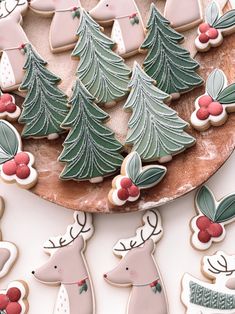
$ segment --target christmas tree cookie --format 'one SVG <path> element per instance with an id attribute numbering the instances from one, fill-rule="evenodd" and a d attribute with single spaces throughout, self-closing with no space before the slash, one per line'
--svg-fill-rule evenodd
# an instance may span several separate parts
<path id="1" fill-rule="evenodd" d="M 147 26 L 147 36 L 141 47 L 141 52 L 148 52 L 143 64 L 145 72 L 158 83 L 158 88 L 171 95 L 175 98 L 179 97 L 181 93 L 187 92 L 203 84 L 203 79 L 198 75 L 196 71 L 199 67 L 198 63 L 190 57 L 190 53 L 180 45 L 184 38 L 183 36 L 170 27 L 170 22 L 163 17 L 158 11 L 153 3 L 151 7 L 150 17 Z"/>
<path id="2" fill-rule="evenodd" d="M 102 33 L 101 27 L 82 9 L 81 21 L 77 32 L 78 42 L 72 54 L 73 57 L 79 57 L 79 63 L 77 71 L 77 75 L 87 89 L 96 99 L 98 103 L 113 103 L 117 100 L 124 97 L 128 92 L 128 84 L 130 75 L 130 71 L 124 63 L 123 59 L 112 51 L 115 45 L 112 40 Z"/>
<path id="3" fill-rule="evenodd" d="M 19 121 L 20 123 L 25 124 L 22 134 L 22 138 L 43 138 L 54 139 L 61 133 L 65 131 L 60 126 L 68 113 L 67 102 L 67 97 L 62 91 L 58 89 L 57 84 L 59 83 L 60 79 L 46 68 L 47 63 L 36 53 L 31 45 L 28 44 L 23 47 L 23 51 L 26 55 L 26 62 L 24 67 L 25 75 L 19 90 L 27 92 L 23 105 L 23 109 Z"/>
<path id="4" fill-rule="evenodd" d="M 68 180 L 71 179 L 80 181 L 83 180 L 89 180 L 94 183 L 101 181 L 103 177 L 113 174 L 122 164 L 123 158 L 120 153 L 122 146 L 115 138 L 113 132 L 102 124 L 110 117 L 94 103 L 94 99 L 78 78 L 73 89 L 73 94 L 69 102 L 71 108 L 69 113 L 61 126 L 70 131 L 63 145 L 64 147 L 63 151 L 59 158 L 59 160 L 67 163 L 60 177 L 64 180 Z"/>
<path id="5" fill-rule="evenodd" d="M 121 169 L 121 174 L 115 177 L 112 182 L 112 188 L 109 193 L 108 198 L 111 204 L 117 206 L 121 206 L 128 202 L 133 202 L 139 199 L 140 195 L 140 191 L 143 189 L 148 189 L 156 185 L 163 179 L 166 174 L 167 170 L 165 167 L 157 165 L 150 165 L 142 167 L 141 159 L 137 152 L 131 152 L 124 160 Z"/>
<path id="6" fill-rule="evenodd" d="M 212 47 L 216 47 L 221 45 L 223 41 L 223 37 L 227 35 L 232 34 L 235 30 L 235 9 L 229 11 L 224 14 L 222 13 L 218 4 L 216 1 L 211 1 L 207 7 L 205 13 L 205 22 L 199 25 L 198 30 L 198 35 L 195 41 L 195 45 L 198 51 L 202 52 L 206 52 Z"/>
<path id="7" fill-rule="evenodd" d="M 197 98 L 195 102 L 195 110 L 191 116 L 191 123 L 194 128 L 200 131 L 204 131 L 213 126 L 219 126 L 225 123 L 228 118 L 228 113 L 235 111 L 235 83 L 228 85 L 227 79 L 223 71 L 215 69 L 209 76 L 206 82 L 206 91 L 204 95 Z"/>
<path id="8" fill-rule="evenodd" d="M 0 89 L 0 119 L 5 119 L 9 121 L 16 121 L 20 115 L 21 111 L 21 109 L 16 105 L 15 101 L 15 97 L 7 93 L 2 93 Z"/>
<path id="9" fill-rule="evenodd" d="M 169 99 L 170 96 L 160 90 L 154 85 L 155 81 L 146 74 L 137 63 L 135 63 L 132 78 L 129 85 L 131 91 L 127 100 L 124 106 L 124 110 L 133 112 L 128 124 L 129 129 L 126 141 L 126 145 L 130 145 L 133 146 L 133 150 L 138 152 L 142 160 L 148 162 L 153 161 L 166 162 L 172 159 L 172 156 L 181 152 L 195 143 L 195 139 L 184 131 L 187 125 L 185 121 L 178 117 L 176 112 L 163 102 Z"/>

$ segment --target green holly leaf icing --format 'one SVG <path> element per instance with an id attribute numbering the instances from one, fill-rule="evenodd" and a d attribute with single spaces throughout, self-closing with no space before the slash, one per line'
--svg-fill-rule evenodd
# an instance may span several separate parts
<path id="1" fill-rule="evenodd" d="M 224 29 L 232 27 L 235 25 L 235 9 L 234 9 L 227 12 L 216 21 L 213 26 L 214 27 L 217 29 Z"/>
<path id="2" fill-rule="evenodd" d="M 66 95 L 60 90 L 56 86 L 61 79 L 46 69 L 47 63 L 36 53 L 31 45 L 27 44 L 25 48 L 26 54 L 26 62 L 24 66 L 25 74 L 23 81 L 20 87 L 20 90 L 27 91 L 26 97 L 23 104 L 23 109 L 20 117 L 19 122 L 26 125 L 25 126 L 22 133 L 22 137 L 26 138 L 31 137 L 46 137 L 51 134 L 60 133 L 65 131 L 60 127 L 68 112 Z"/>
<path id="3" fill-rule="evenodd" d="M 207 7 L 205 13 L 205 19 L 207 23 L 211 26 L 214 26 L 214 24 L 218 19 L 220 14 L 220 10 L 216 1 L 212 1 Z"/>
<path id="4" fill-rule="evenodd" d="M 140 188 L 148 188 L 153 186 L 157 184 L 162 180 L 166 173 L 166 169 L 165 167 L 157 166 L 148 166 L 148 168 L 144 169 L 138 176 L 134 182 L 134 184 Z"/>
<path id="5" fill-rule="evenodd" d="M 219 223 L 225 222 L 234 218 L 235 216 L 235 194 L 231 194 L 223 199 L 220 203 L 216 211 L 214 222 L 215 221 Z"/>
<path id="6" fill-rule="evenodd" d="M 15 129 L 8 123 L 3 120 L 0 120 L 0 164 L 2 164 L 12 159 L 17 153 L 19 146 L 19 140 L 17 137 Z"/>
<path id="7" fill-rule="evenodd" d="M 112 51 L 115 44 L 112 40 L 102 33 L 99 25 L 82 9 L 82 14 L 79 28 L 77 32 L 78 42 L 72 54 L 75 57 L 79 57 L 79 65 L 77 71 L 78 76 L 91 94 L 96 98 L 99 103 L 105 103 L 113 101 L 123 97 L 128 93 L 128 85 L 130 74 L 130 70 L 125 64 L 122 58 Z"/>
<path id="8" fill-rule="evenodd" d="M 218 101 L 223 104 L 230 104 L 235 103 L 235 83 L 232 84 L 228 86 L 221 92 L 217 98 L 217 102 Z"/>
<path id="9" fill-rule="evenodd" d="M 170 27 L 170 22 L 165 19 L 158 11 L 153 3 L 151 7 L 150 17 L 147 26 L 147 36 L 141 47 L 144 50 L 149 50 L 143 64 L 145 72 L 157 82 L 158 88 L 167 93 L 170 94 L 186 92 L 202 84 L 204 80 L 195 72 L 199 67 L 198 63 L 190 57 L 190 53 L 179 44 L 183 41 L 184 37 L 180 34 Z"/>
<path id="10" fill-rule="evenodd" d="M 196 198 L 196 205 L 199 210 L 206 216 L 211 220 L 214 221 L 214 219 L 216 211 L 216 204 L 214 196 L 212 192 L 208 187 L 204 186 L 198 191 Z"/>
<path id="11" fill-rule="evenodd" d="M 137 151 L 143 161 L 153 161 L 171 155 L 175 155 L 181 152 L 195 143 L 195 139 L 184 131 L 184 128 L 188 125 L 185 121 L 178 117 L 177 113 L 162 101 L 167 100 L 169 96 L 154 86 L 154 80 L 149 77 L 141 68 L 137 63 L 135 63 L 132 78 L 129 86 L 131 92 L 124 106 L 124 110 L 133 112 L 128 124 L 129 129 L 126 141 L 126 145 L 133 145 L 133 151 Z"/>
<path id="12" fill-rule="evenodd" d="M 141 159 L 138 153 L 135 152 L 131 154 L 127 162 L 126 167 L 126 173 L 128 177 L 133 181 L 131 182 L 135 182 L 139 175 L 141 170 L 142 165 L 141 160 Z"/>
<path id="13" fill-rule="evenodd" d="M 63 145 L 64 148 L 59 158 L 59 160 L 67 163 L 60 177 L 66 180 L 70 179 L 79 180 L 87 180 L 98 177 L 103 177 L 113 173 L 121 166 L 123 159 L 122 155 L 120 153 L 122 146 L 115 138 L 113 132 L 108 128 L 102 124 L 109 116 L 94 103 L 94 99 L 78 78 L 73 89 L 73 94 L 69 102 L 71 108 L 68 115 L 61 126 L 70 130 L 68 135 Z"/>
<path id="14" fill-rule="evenodd" d="M 225 84 L 225 77 L 223 71 L 219 70 L 220 69 L 215 69 L 208 77 L 207 81 L 206 82 L 206 90 L 209 95 L 214 99 L 212 100 L 216 100 L 218 96 L 223 89 Z"/>

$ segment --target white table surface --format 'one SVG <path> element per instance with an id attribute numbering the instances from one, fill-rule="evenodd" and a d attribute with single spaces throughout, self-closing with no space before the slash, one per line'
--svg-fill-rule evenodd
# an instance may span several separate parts
<path id="1" fill-rule="evenodd" d="M 1 222 L 1 227 L 4 240 L 14 242 L 18 247 L 20 252 L 18 261 L 8 275 L 0 281 L 0 287 L 4 288 L 9 281 L 17 279 L 23 279 L 27 281 L 30 287 L 30 293 L 29 297 L 31 314 L 52 314 L 58 288 L 44 285 L 34 280 L 31 271 L 45 262 L 48 258 L 42 249 L 43 242 L 53 235 L 58 235 L 64 231 L 67 225 L 73 222 L 72 211 L 47 202 L 26 191 L 21 190 L 14 185 L 0 184 L 0 193 L 6 200 L 6 210 Z M 165 283 L 169 300 L 170 314 L 182 314 L 186 312 L 180 301 L 180 282 L 184 272 L 189 272 L 199 278 L 203 279 L 200 269 L 200 261 L 204 254 L 212 254 L 220 248 L 230 254 L 235 253 L 234 239 L 235 235 L 235 223 L 227 226 L 227 238 L 221 243 L 213 246 L 205 253 L 198 252 L 190 246 L 190 235 L 189 222 L 194 214 L 194 192 L 178 200 L 159 209 L 163 220 L 164 236 L 157 246 L 155 255 Z M 129 288 L 118 288 L 107 284 L 103 279 L 103 273 L 113 268 L 118 262 L 118 258 L 112 255 L 112 247 L 119 238 L 133 235 L 137 226 L 141 224 L 141 213 L 133 214 L 101 215 L 94 215 L 95 234 L 88 243 L 86 256 L 93 279 L 96 296 L 96 314 L 124 314 L 129 294 Z M 218 198 L 235 191 L 235 153 L 224 166 L 207 182 Z"/>

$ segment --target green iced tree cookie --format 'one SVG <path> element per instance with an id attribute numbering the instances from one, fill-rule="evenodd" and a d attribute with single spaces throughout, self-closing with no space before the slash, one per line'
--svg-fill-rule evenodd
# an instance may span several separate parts
<path id="1" fill-rule="evenodd" d="M 72 54 L 72 56 L 80 58 L 77 73 L 78 76 L 87 89 L 96 99 L 98 103 L 111 103 L 125 96 L 128 92 L 128 85 L 130 74 L 130 70 L 125 64 L 122 58 L 112 51 L 114 46 L 114 42 L 104 34 L 103 34 L 99 25 L 83 10 L 82 13 L 80 25 L 77 32 L 78 42 Z"/>
<path id="2" fill-rule="evenodd" d="M 133 75 L 129 85 L 131 92 L 123 108 L 127 111 L 132 111 L 132 114 L 128 124 L 129 129 L 126 141 L 126 144 L 133 146 L 133 150 L 138 152 L 142 160 L 147 162 L 154 161 L 165 162 L 171 160 L 173 155 L 175 155 L 183 151 L 195 143 L 195 139 L 184 131 L 185 128 L 188 124 L 178 116 L 176 112 L 165 104 L 164 101 L 168 99 L 169 95 L 163 92 L 154 85 L 154 80 L 147 75 L 136 62 L 134 65 Z"/>
<path id="3" fill-rule="evenodd" d="M 19 122 L 25 125 L 22 133 L 22 137 L 27 138 L 33 137 L 34 138 L 42 138 L 46 137 L 50 139 L 58 138 L 58 134 L 65 131 L 60 126 L 68 113 L 67 100 L 66 95 L 56 86 L 60 81 L 60 79 L 46 68 L 47 63 L 36 53 L 31 45 L 27 44 L 24 48 L 24 52 L 26 55 L 26 62 L 24 67 L 25 75 L 22 83 L 19 89 L 27 92 L 23 105 L 23 109 L 20 117 Z"/>
<path id="4" fill-rule="evenodd" d="M 116 171 L 121 166 L 123 159 L 122 155 L 120 153 L 122 146 L 115 138 L 113 132 L 102 123 L 110 117 L 94 103 L 94 97 L 90 95 L 90 94 L 78 78 L 73 89 L 73 94 L 69 102 L 71 108 L 69 113 L 62 125 L 65 128 L 70 130 L 68 135 L 63 145 L 64 148 L 58 160 L 67 163 L 60 177 L 65 180 L 72 179 L 81 181 L 82 180 L 90 180 L 96 183 L 102 177 L 108 176 Z"/>
<path id="5" fill-rule="evenodd" d="M 180 94 L 189 91 L 203 83 L 203 79 L 195 72 L 199 67 L 198 63 L 190 57 L 190 53 L 180 45 L 184 38 L 183 36 L 170 27 L 170 22 L 163 17 L 158 11 L 154 4 L 152 3 L 150 17 L 147 26 L 147 36 L 141 47 L 141 50 L 148 51 L 145 60 L 143 64 L 145 72 L 157 82 L 159 89 L 169 94 Z"/>

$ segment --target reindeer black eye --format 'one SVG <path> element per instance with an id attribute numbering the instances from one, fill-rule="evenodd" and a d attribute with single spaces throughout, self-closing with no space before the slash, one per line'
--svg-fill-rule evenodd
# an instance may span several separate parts
<path id="1" fill-rule="evenodd" d="M 57 269 L 57 266 L 54 266 L 55 269 Z"/>
<path id="2" fill-rule="evenodd" d="M 129 269 L 127 266 L 126 268 L 127 272 Z"/>
<path id="3" fill-rule="evenodd" d="M 106 7 L 110 6 L 108 5 L 110 4 L 106 4 Z"/>

